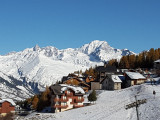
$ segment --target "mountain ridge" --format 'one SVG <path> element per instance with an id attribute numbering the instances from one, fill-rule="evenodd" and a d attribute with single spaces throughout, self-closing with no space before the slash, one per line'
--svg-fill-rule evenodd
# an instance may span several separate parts
<path id="1" fill-rule="evenodd" d="M 56 81 L 60 81 L 62 77 L 63 76 L 68 75 L 68 74 L 78 70 L 82 70 L 83 71 L 87 69 L 92 66 L 99 65 L 103 65 L 103 62 L 112 59 L 119 59 L 124 55 L 136 54 L 126 49 L 122 50 L 113 48 L 105 41 L 102 41 L 96 40 L 84 45 L 79 48 L 70 48 L 59 50 L 58 48 L 51 46 L 44 47 L 40 48 L 37 44 L 35 47 L 31 48 L 27 48 L 22 51 L 17 52 L 13 52 L 3 56 L 0 56 L 0 71 L 8 76 L 12 76 L 16 79 L 22 82 L 25 78 L 25 83 L 29 84 L 31 88 L 34 92 L 34 87 L 39 90 L 43 89 L 46 85 L 50 85 L 56 83 Z M 0 75 L 0 77 L 2 77 L 3 78 L 4 77 Z M 25 86 L 25 84 L 22 85 Z"/>

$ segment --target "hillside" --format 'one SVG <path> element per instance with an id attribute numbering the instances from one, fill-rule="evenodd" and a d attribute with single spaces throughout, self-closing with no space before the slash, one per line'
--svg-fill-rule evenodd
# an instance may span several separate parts
<path id="1" fill-rule="evenodd" d="M 18 120 L 24 119 L 27 120 L 33 120 L 31 119 L 40 120 L 53 120 L 51 119 L 60 120 L 109 120 L 136 120 L 136 110 L 137 109 L 133 108 L 127 110 L 125 109 L 125 105 L 135 102 L 135 97 L 133 96 L 137 95 L 137 99 L 147 99 L 147 103 L 143 104 L 142 104 L 138 107 L 139 115 L 140 120 L 159 120 L 160 118 L 160 108 L 158 104 L 160 101 L 160 91 L 159 89 L 160 85 L 155 86 L 145 84 L 141 85 L 137 85 L 126 89 L 115 91 L 103 91 L 103 92 L 99 94 L 98 99 L 95 105 L 93 105 L 86 107 L 71 110 L 59 113 L 44 113 L 46 114 L 40 113 L 34 113 L 25 117 L 26 118 L 19 118 Z M 155 99 L 154 98 L 153 93 L 152 95 L 154 89 L 157 93 Z"/>

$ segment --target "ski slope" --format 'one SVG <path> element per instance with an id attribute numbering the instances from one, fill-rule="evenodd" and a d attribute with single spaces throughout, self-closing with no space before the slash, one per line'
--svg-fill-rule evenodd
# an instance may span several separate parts
<path id="1" fill-rule="evenodd" d="M 135 102 L 135 95 L 137 95 L 137 100 L 143 99 L 147 99 L 147 103 L 143 104 L 142 104 L 138 107 L 139 115 L 139 119 L 142 120 L 160 120 L 160 104 L 159 106 L 160 100 L 160 85 L 156 85 L 144 84 L 142 85 L 137 85 L 126 89 L 114 91 L 103 91 L 98 95 L 98 99 L 94 105 L 89 106 L 81 108 L 71 110 L 59 113 L 34 113 L 27 116 L 23 118 L 17 118 L 17 120 L 25 119 L 26 120 L 33 120 L 31 119 L 38 120 L 135 120 L 137 119 L 136 112 L 136 108 L 134 107 L 127 110 L 125 108 L 126 105 Z M 153 94 L 153 90 L 155 90 L 157 94 L 156 93 L 155 100 Z"/>

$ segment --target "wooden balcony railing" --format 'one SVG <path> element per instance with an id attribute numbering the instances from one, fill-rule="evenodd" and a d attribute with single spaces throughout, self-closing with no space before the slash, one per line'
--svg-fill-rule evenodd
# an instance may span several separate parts
<path id="1" fill-rule="evenodd" d="M 73 96 L 73 93 L 67 93 L 66 96 L 71 97 L 69 96 Z"/>
<path id="2" fill-rule="evenodd" d="M 65 99 L 61 98 L 56 98 L 55 97 L 54 102 L 67 102 L 68 100 L 68 98 Z"/>
<path id="3" fill-rule="evenodd" d="M 75 101 L 76 102 L 83 102 L 84 100 L 84 98 L 82 96 L 81 99 L 76 98 Z"/>
<path id="4" fill-rule="evenodd" d="M 67 105 L 56 105 L 53 107 L 58 108 L 67 108 L 69 106 Z"/>

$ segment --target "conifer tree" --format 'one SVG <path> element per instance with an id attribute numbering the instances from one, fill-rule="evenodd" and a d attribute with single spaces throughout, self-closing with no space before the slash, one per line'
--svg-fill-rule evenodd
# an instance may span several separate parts
<path id="1" fill-rule="evenodd" d="M 88 99 L 88 101 L 93 102 L 97 100 L 96 91 L 94 90 L 89 94 Z"/>
<path id="2" fill-rule="evenodd" d="M 160 60 L 160 48 L 158 48 L 159 58 Z"/>
<path id="3" fill-rule="evenodd" d="M 120 61 L 120 65 L 119 63 L 120 68 L 129 68 L 129 65 L 127 56 L 123 56 Z"/>
<path id="4" fill-rule="evenodd" d="M 82 70 L 80 70 L 80 74 L 82 74 Z"/>
<path id="5" fill-rule="evenodd" d="M 89 69 L 89 74 L 90 76 L 94 76 L 94 71 L 92 67 L 90 68 Z"/>
<path id="6" fill-rule="evenodd" d="M 49 87 L 47 86 L 45 91 L 41 93 L 40 97 L 39 95 L 39 100 L 37 108 L 38 112 L 39 111 L 50 105 L 50 100 L 49 96 L 50 92 Z"/>
<path id="7" fill-rule="evenodd" d="M 136 59 L 135 55 L 130 55 L 129 57 L 128 55 L 128 60 L 130 68 L 135 68 L 135 59 Z"/>
<path id="8" fill-rule="evenodd" d="M 36 110 L 37 108 L 38 103 L 39 99 L 38 99 L 37 95 L 35 95 L 32 101 L 32 108 Z"/>
<path id="9" fill-rule="evenodd" d="M 159 58 L 159 54 L 158 49 L 156 49 L 154 55 L 154 60 L 158 60 Z"/>

